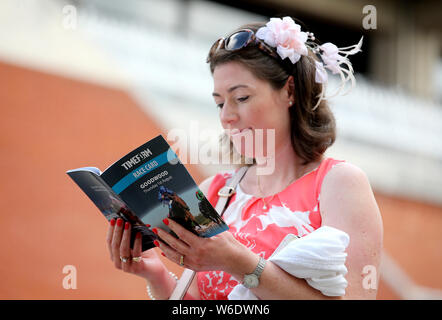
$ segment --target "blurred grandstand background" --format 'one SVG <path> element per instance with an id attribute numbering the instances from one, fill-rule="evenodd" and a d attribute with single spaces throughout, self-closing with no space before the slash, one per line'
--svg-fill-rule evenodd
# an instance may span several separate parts
<path id="1" fill-rule="evenodd" d="M 330 100 L 338 122 L 338 140 L 326 154 L 355 163 L 366 172 L 373 187 L 384 221 L 384 255 L 378 299 L 442 299 L 442 161 L 442 61 L 441 57 L 442 23 L 439 17 L 442 8 L 439 1 L 411 1 L 313 0 L 309 1 L 267 0 L 210 1 L 196 0 L 70 0 L 2 0 L 0 4 L 0 137 L 1 191 L 4 209 L 0 219 L 4 230 L 0 237 L 2 245 L 0 270 L 6 277 L 0 288 L 0 299 L 146 299 L 143 281 L 114 269 L 107 256 L 104 240 L 107 226 L 97 210 L 63 173 L 68 169 L 90 165 L 103 169 L 128 151 L 160 133 L 166 136 L 173 129 L 188 130 L 194 124 L 201 130 L 221 131 L 217 111 L 211 97 L 212 79 L 205 60 L 209 48 L 215 40 L 242 24 L 254 21 L 266 21 L 269 17 L 290 15 L 304 23 L 303 29 L 313 32 L 320 41 L 345 46 L 357 43 L 364 35 L 363 51 L 352 59 L 358 84 L 350 94 Z M 225 166 L 192 164 L 188 166 L 197 183 Z M 62 285 L 64 265 L 73 265 L 77 267 L 78 289 L 65 290 Z M 374 29 L 363 27 L 364 9 L 368 4 L 376 9 L 376 25 Z M 172 270 L 179 272 L 179 268 L 169 265 Z"/>

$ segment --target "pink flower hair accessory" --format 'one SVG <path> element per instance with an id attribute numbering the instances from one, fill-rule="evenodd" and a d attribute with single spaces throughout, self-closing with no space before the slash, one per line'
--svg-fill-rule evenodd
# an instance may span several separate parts
<path id="1" fill-rule="evenodd" d="M 294 64 L 300 59 L 301 55 L 307 55 L 308 51 L 306 45 L 308 34 L 301 31 L 300 25 L 296 24 L 291 17 L 285 17 L 282 19 L 272 17 L 265 27 L 261 27 L 256 33 L 256 37 L 262 40 L 269 45 L 277 49 L 277 52 L 282 59 L 289 58 L 292 63 Z"/>
<path id="2" fill-rule="evenodd" d="M 259 29 L 256 34 L 257 38 L 263 41 L 268 45 L 275 48 L 282 60 L 288 58 L 294 64 L 300 59 L 302 55 L 308 56 L 308 48 L 318 57 L 319 61 L 315 60 L 315 66 L 316 70 L 315 77 L 315 82 L 325 84 L 328 82 L 328 75 L 326 69 L 330 70 L 334 74 L 339 74 L 341 78 L 341 84 L 335 93 L 325 98 L 325 86 L 322 87 L 322 92 L 317 96 L 318 100 L 312 110 L 316 109 L 322 100 L 331 98 L 339 94 L 344 88 L 349 80 L 352 86 L 343 95 L 348 94 L 355 85 L 355 80 L 351 63 L 347 57 L 361 51 L 363 36 L 356 45 L 340 48 L 332 43 L 328 42 L 321 45 L 315 42 L 314 33 L 301 31 L 300 25 L 296 24 L 291 17 L 285 17 L 283 18 L 271 18 L 267 24 Z"/>

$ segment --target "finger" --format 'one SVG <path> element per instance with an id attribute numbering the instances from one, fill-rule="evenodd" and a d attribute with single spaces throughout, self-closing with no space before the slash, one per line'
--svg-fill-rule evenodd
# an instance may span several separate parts
<path id="1" fill-rule="evenodd" d="M 112 241 L 115 225 L 116 221 L 115 219 L 111 219 L 109 225 L 107 232 L 106 239 L 107 246 L 110 254 L 111 260 L 113 261 L 112 245 Z"/>
<path id="2" fill-rule="evenodd" d="M 139 259 L 141 259 L 142 255 L 142 235 L 140 231 L 136 234 L 132 253 L 132 269 L 135 273 L 139 272 L 142 268 L 142 264 L 141 260 L 138 260 L 138 262 L 133 260 L 134 258 Z"/>
<path id="3" fill-rule="evenodd" d="M 120 245 L 120 256 L 129 259 L 125 262 L 122 262 L 122 267 L 123 271 L 128 272 L 131 266 L 131 259 L 130 261 L 131 255 L 130 242 L 131 226 L 129 222 L 125 222 L 122 238 Z"/>
<path id="4" fill-rule="evenodd" d="M 113 260 L 116 268 L 121 269 L 120 251 L 120 247 L 123 230 L 123 223 L 124 223 L 123 219 L 119 218 L 118 217 L 116 224 L 113 235 L 112 242 L 112 253 L 114 258 Z"/>
<path id="5" fill-rule="evenodd" d="M 179 265 L 180 265 L 180 259 L 182 254 L 178 252 L 169 246 L 164 242 L 162 241 L 156 240 L 156 246 L 160 248 L 162 251 L 163 256 L 164 256 L 173 262 Z"/>
<path id="6" fill-rule="evenodd" d="M 200 240 L 198 236 L 187 230 L 179 224 L 172 220 L 173 219 L 167 219 L 167 218 L 162 221 L 170 228 L 170 229 L 176 233 L 180 240 L 187 244 L 189 246 L 193 246 Z"/>
<path id="7" fill-rule="evenodd" d="M 152 231 L 160 237 L 165 243 L 174 250 L 180 252 L 184 254 L 186 254 L 189 252 L 190 248 L 187 244 L 171 235 L 170 233 L 165 231 L 161 229 L 153 228 Z"/>
<path id="8" fill-rule="evenodd" d="M 141 257 L 142 251 L 142 236 L 141 232 L 138 232 L 135 237 L 134 245 L 132 251 L 132 257 Z"/>

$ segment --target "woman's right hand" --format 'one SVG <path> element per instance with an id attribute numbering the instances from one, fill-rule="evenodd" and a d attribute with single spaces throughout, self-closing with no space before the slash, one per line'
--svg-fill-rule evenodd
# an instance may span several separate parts
<path id="1" fill-rule="evenodd" d="M 109 226 L 106 239 L 111 258 L 116 268 L 141 277 L 146 279 L 151 286 L 152 291 L 158 295 L 158 299 L 162 296 L 167 299 L 176 282 L 169 274 L 167 269 L 155 251 L 152 249 L 142 252 L 141 232 L 137 234 L 134 243 L 133 249 L 130 248 L 131 225 L 127 222 L 125 223 L 123 219 L 119 218 L 117 220 L 112 219 Z M 141 257 L 141 261 L 137 262 L 132 260 L 133 257 Z M 120 257 L 128 258 L 126 262 L 121 261 Z"/>

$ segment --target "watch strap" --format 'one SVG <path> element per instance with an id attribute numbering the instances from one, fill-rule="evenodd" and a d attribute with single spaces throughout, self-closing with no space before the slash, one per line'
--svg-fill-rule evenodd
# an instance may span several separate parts
<path id="1" fill-rule="evenodd" d="M 258 264 L 255 269 L 253 273 L 254 274 L 259 278 L 261 275 L 264 269 L 266 262 L 266 260 L 262 257 L 260 255 L 260 258 Z"/>

